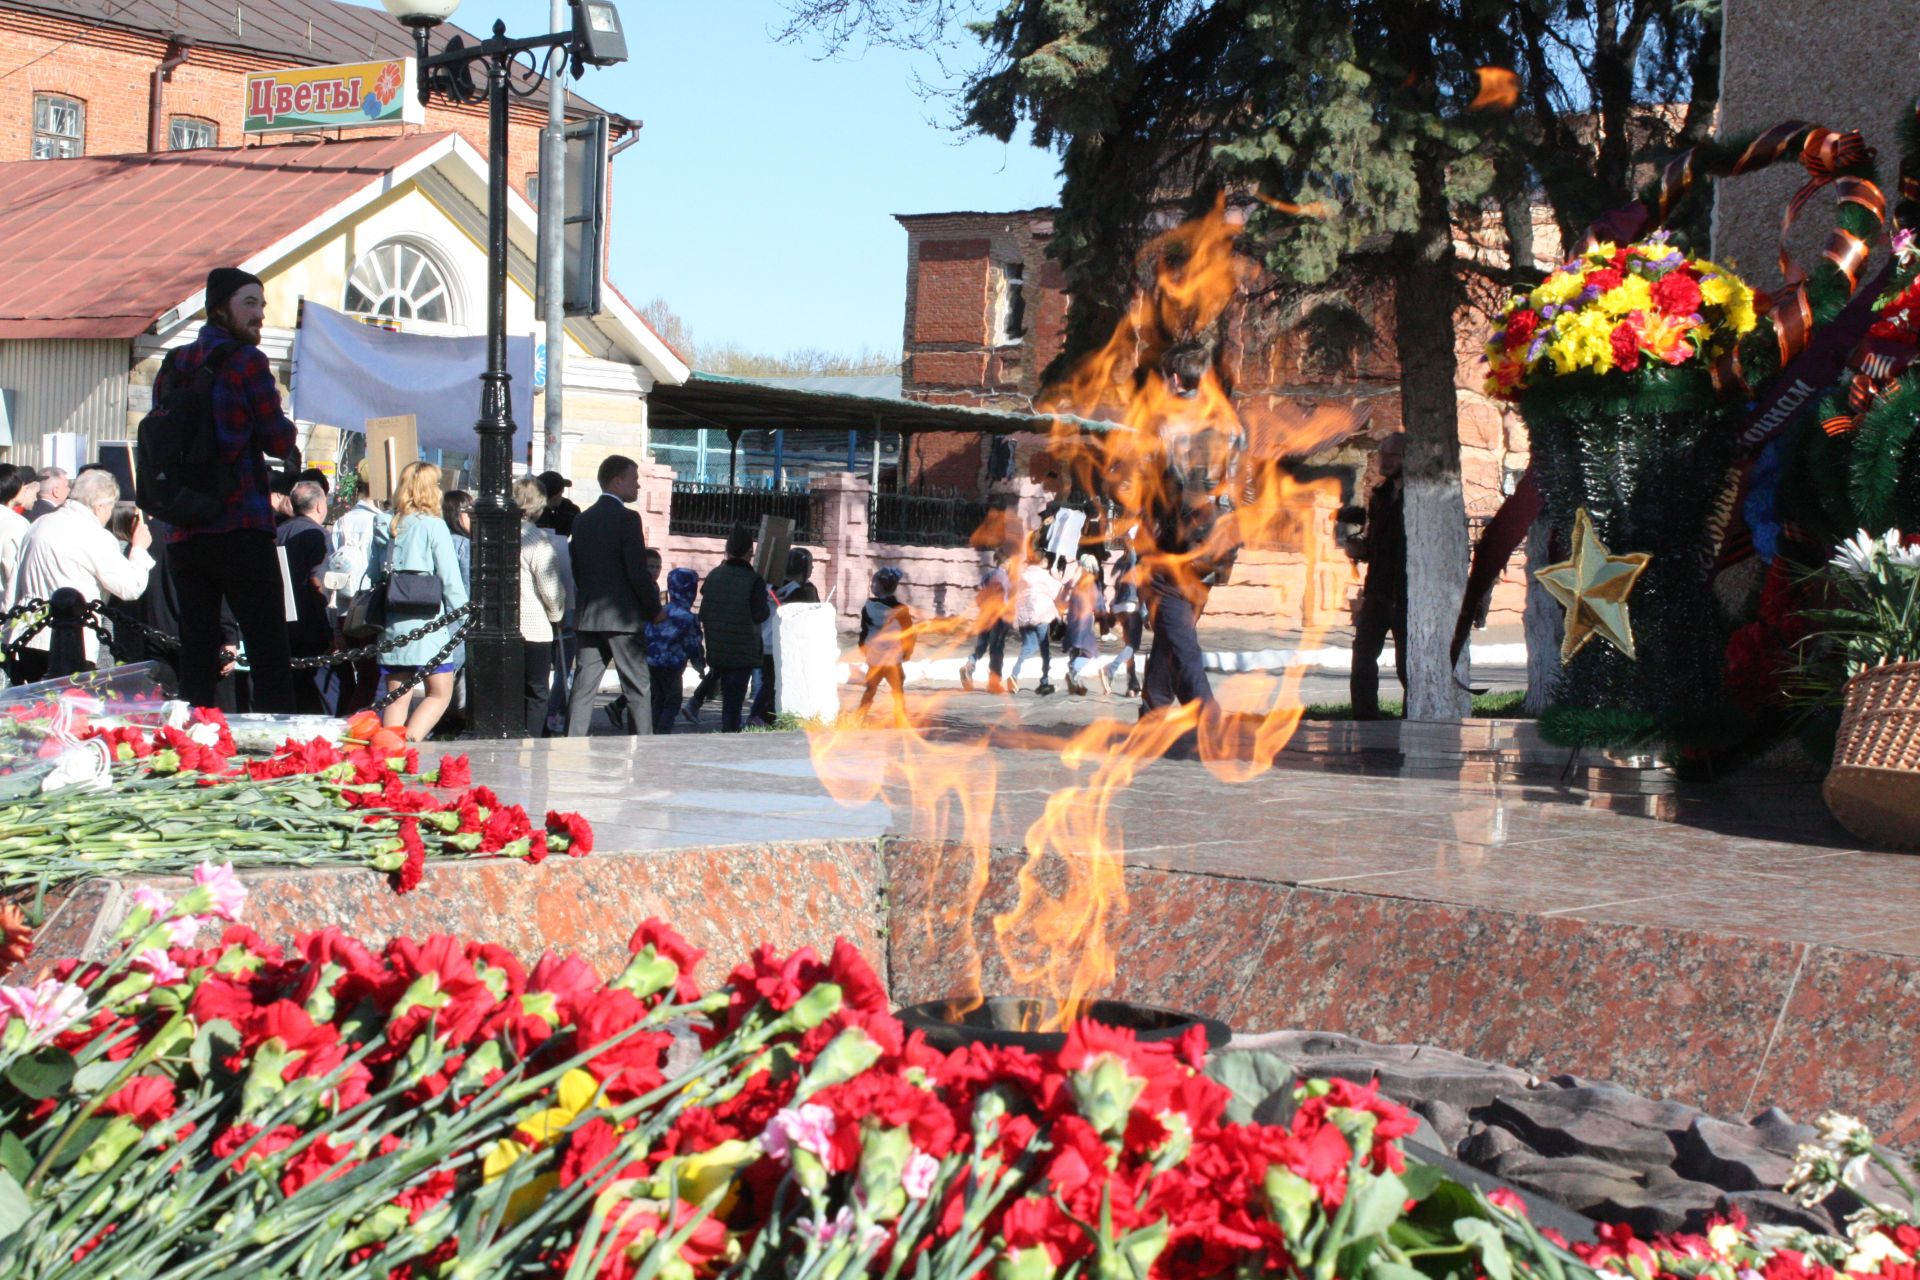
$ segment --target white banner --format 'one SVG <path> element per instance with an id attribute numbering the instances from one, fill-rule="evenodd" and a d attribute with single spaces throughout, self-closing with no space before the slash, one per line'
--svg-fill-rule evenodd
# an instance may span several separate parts
<path id="1" fill-rule="evenodd" d="M 389 331 L 307 300 L 293 352 L 292 417 L 360 432 L 369 418 L 414 415 L 421 448 L 474 452 L 487 344 L 486 337 L 448 337 Z M 513 457 L 525 457 L 532 425 L 534 341 L 530 336 L 507 338 L 507 364 L 515 429 Z"/>

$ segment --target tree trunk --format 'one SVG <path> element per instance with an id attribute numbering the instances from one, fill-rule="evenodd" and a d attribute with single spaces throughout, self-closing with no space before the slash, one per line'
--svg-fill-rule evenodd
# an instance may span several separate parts
<path id="1" fill-rule="evenodd" d="M 1535 521 L 1529 532 L 1525 550 L 1525 568 L 1527 583 L 1523 620 L 1527 659 L 1527 691 L 1523 706 L 1527 714 L 1538 715 L 1549 704 L 1560 670 L 1559 651 L 1564 624 L 1563 611 L 1534 576 L 1537 570 L 1551 563 L 1549 521 L 1543 517 Z"/>
<path id="2" fill-rule="evenodd" d="M 1463 650 L 1458 675 L 1447 659 L 1452 633 L 1468 577 L 1468 551 L 1458 432 L 1454 319 L 1458 296 L 1450 211 L 1444 192 L 1444 160 L 1423 150 L 1416 162 L 1421 217 L 1418 231 L 1401 238 L 1395 297 L 1395 334 L 1401 368 L 1402 411 L 1406 434 L 1404 470 L 1408 589 L 1407 719 L 1440 720 L 1464 718 L 1471 709 L 1465 685 L 1469 660 Z"/>

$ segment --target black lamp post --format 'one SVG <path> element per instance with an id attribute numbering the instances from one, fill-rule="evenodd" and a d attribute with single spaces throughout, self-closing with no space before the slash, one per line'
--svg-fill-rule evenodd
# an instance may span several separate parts
<path id="1" fill-rule="evenodd" d="M 522 737 L 525 733 L 523 643 L 519 622 L 519 510 L 511 499 L 513 424 L 506 358 L 508 96 L 530 96 L 550 72 L 536 60 L 530 68 L 531 82 L 521 88 L 511 76 L 518 58 L 564 50 L 576 77 L 584 64 L 609 65 L 626 59 L 617 11 L 609 0 L 573 0 L 573 30 L 509 40 L 503 22 L 496 21 L 490 38 L 470 46 L 456 35 L 439 54 L 428 55 L 429 31 L 451 16 L 460 0 L 382 0 L 389 12 L 413 31 L 417 54 L 418 94 L 424 105 L 436 91 L 456 102 L 488 101 L 488 251 L 487 362 L 480 399 L 477 492 L 473 513 L 472 578 L 474 612 L 467 636 L 471 735 L 484 738 Z M 485 75 L 484 89 L 474 85 L 475 68 Z M 562 199 L 562 192 L 541 192 L 544 199 Z"/>

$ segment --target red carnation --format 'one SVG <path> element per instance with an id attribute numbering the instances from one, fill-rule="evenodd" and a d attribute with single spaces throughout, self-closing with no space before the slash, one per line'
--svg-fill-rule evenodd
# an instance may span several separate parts
<path id="1" fill-rule="evenodd" d="M 598 1170 L 602 1181 L 609 1179 L 618 1171 L 618 1164 L 609 1164 L 601 1170 L 602 1162 L 614 1152 L 619 1140 L 613 1127 L 604 1117 L 594 1116 L 572 1131 L 558 1170 L 558 1186 L 567 1187 Z"/>
<path id="2" fill-rule="evenodd" d="M 497 852 L 509 844 L 529 834 L 531 825 L 525 811 L 517 804 L 494 809 L 482 825 L 480 852 L 491 853 Z"/>
<path id="3" fill-rule="evenodd" d="M 649 946 L 653 947 L 655 955 L 672 961 L 680 973 L 676 983 L 676 997 L 683 1002 L 700 999 L 701 991 L 691 976 L 706 951 L 692 947 L 682 935 L 657 917 L 649 917 L 635 931 L 629 941 L 629 953 L 637 954 Z"/>
<path id="4" fill-rule="evenodd" d="M 1505 347 L 1510 350 L 1523 346 L 1530 342 L 1539 327 L 1540 319 L 1538 312 L 1531 309 L 1524 309 L 1514 313 L 1508 318 L 1504 342 Z"/>
<path id="5" fill-rule="evenodd" d="M 1674 271 L 1652 284 L 1651 293 L 1656 309 L 1663 315 L 1678 317 L 1689 317 L 1699 312 L 1702 305 L 1702 295 L 1697 281 L 1684 271 Z"/>
<path id="6" fill-rule="evenodd" d="M 466 786 L 471 785 L 471 769 L 469 757 L 462 755 L 444 756 L 440 761 L 435 784 L 443 787 Z"/>
<path id="7" fill-rule="evenodd" d="M 422 879 L 426 849 L 419 833 L 418 819 L 408 817 L 400 821 L 400 838 L 405 856 L 403 864 L 395 874 L 394 886 L 397 892 L 406 893 L 416 889 Z"/>
<path id="8" fill-rule="evenodd" d="M 1585 287 L 1598 289 L 1602 295 L 1620 286 L 1624 279 L 1623 272 L 1615 267 L 1608 266 L 1588 273 L 1584 278 Z"/>
<path id="9" fill-rule="evenodd" d="M 567 851 L 571 856 L 580 857 L 592 852 L 594 845 L 593 831 L 589 823 L 579 813 L 564 813 L 549 811 L 546 816 L 546 827 L 550 835 L 564 837 L 568 842 Z"/>
<path id="10" fill-rule="evenodd" d="M 1632 372 L 1639 367 L 1641 359 L 1639 332 L 1629 322 L 1622 322 L 1613 329 L 1611 336 L 1611 345 L 1615 366 L 1624 372 Z"/>
<path id="11" fill-rule="evenodd" d="M 131 1117 L 141 1128 L 151 1128 L 172 1115 L 176 1100 L 172 1082 L 162 1075 L 140 1075 L 134 1077 L 102 1103 L 100 1109 L 106 1113 Z"/>

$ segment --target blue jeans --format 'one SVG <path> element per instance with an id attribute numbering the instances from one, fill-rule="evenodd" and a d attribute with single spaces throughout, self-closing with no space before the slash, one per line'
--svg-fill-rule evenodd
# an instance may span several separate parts
<path id="1" fill-rule="evenodd" d="M 970 673 L 984 655 L 988 660 L 990 673 L 996 677 L 1002 675 L 1006 640 L 1010 627 L 1005 621 L 994 622 L 979 635 L 971 655 L 966 664 L 966 668 Z"/>
<path id="2" fill-rule="evenodd" d="M 1048 625 L 1033 626 L 1020 626 L 1021 650 L 1015 665 L 1016 674 L 1030 656 L 1037 652 L 1041 661 L 1041 684 L 1048 683 L 1050 678 L 1051 644 Z"/>

